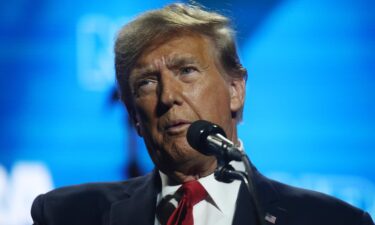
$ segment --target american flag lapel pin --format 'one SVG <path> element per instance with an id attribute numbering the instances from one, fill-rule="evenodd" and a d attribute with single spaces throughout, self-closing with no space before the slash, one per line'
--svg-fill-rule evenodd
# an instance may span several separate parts
<path id="1" fill-rule="evenodd" d="M 265 220 L 273 224 L 277 223 L 276 222 L 277 217 L 276 219 L 276 217 L 268 213 L 266 213 L 265 218 Z"/>

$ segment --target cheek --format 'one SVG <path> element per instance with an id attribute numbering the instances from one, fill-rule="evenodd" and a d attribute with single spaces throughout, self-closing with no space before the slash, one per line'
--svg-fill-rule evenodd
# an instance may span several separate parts
<path id="1" fill-rule="evenodd" d="M 156 128 L 157 119 L 155 115 L 155 109 L 156 105 L 155 101 L 152 100 L 148 98 L 144 98 L 140 99 L 135 100 L 135 110 L 137 122 L 140 124 L 140 132 L 141 136 L 146 137 L 153 136 L 149 133 L 152 133 Z"/>
<path id="2" fill-rule="evenodd" d="M 148 122 L 152 120 L 152 115 L 154 115 L 156 105 L 156 101 L 151 98 L 140 98 L 135 100 L 135 110 L 138 117 L 137 118 L 141 123 Z"/>
<path id="3" fill-rule="evenodd" d="M 205 89 L 204 97 L 212 106 L 212 107 L 217 109 L 226 111 L 229 110 L 230 102 L 229 100 L 230 98 L 229 88 L 228 87 L 224 80 L 221 77 L 215 80 L 217 82 L 211 81 L 212 82 L 209 88 Z M 219 111 L 213 112 L 219 114 L 225 112 Z"/>
<path id="4" fill-rule="evenodd" d="M 221 82 L 216 80 L 214 81 L 207 79 L 198 86 L 194 87 L 194 91 L 186 94 L 189 95 L 190 102 L 194 111 L 196 111 L 200 118 L 201 119 L 209 120 L 212 122 L 222 124 L 222 119 L 230 116 L 230 101 L 229 90 L 225 82 L 226 81 Z"/>

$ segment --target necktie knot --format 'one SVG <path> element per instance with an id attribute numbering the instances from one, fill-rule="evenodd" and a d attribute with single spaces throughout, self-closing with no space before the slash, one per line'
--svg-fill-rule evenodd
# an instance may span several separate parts
<path id="1" fill-rule="evenodd" d="M 194 180 L 194 181 L 187 182 L 182 185 L 181 188 L 180 188 L 183 194 L 183 198 L 187 198 L 185 199 L 193 206 L 201 201 L 206 198 L 207 194 L 206 190 L 205 189 L 198 181 Z"/>
<path id="2" fill-rule="evenodd" d="M 175 194 L 175 198 L 169 195 L 169 201 L 173 198 L 179 199 L 178 205 L 169 216 L 169 219 L 162 211 L 170 211 L 171 204 L 167 204 L 163 201 L 168 199 L 167 198 L 163 199 L 156 210 L 161 212 L 157 214 L 160 223 L 170 225 L 194 225 L 193 214 L 193 206 L 195 205 L 207 197 L 208 193 L 205 189 L 198 181 L 194 180 L 194 181 L 187 182 L 182 185 Z"/>

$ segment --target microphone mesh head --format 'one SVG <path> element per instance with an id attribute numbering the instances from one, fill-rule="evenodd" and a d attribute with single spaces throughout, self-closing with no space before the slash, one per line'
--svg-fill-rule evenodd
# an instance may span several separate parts
<path id="1" fill-rule="evenodd" d="M 198 120 L 194 122 L 193 122 L 188 129 L 187 134 L 187 140 L 191 147 L 192 147 L 200 152 L 204 154 L 207 154 L 208 147 L 207 144 L 207 137 L 210 135 L 220 134 L 226 137 L 226 135 L 223 129 L 217 125 L 208 121 L 202 120 Z"/>

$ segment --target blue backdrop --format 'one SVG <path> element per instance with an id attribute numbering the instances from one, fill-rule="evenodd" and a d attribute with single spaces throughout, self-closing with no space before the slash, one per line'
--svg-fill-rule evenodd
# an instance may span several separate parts
<path id="1" fill-rule="evenodd" d="M 221 1 L 201 0 L 201 4 L 230 16 L 236 25 L 241 58 L 249 73 L 244 120 L 238 128 L 247 152 L 260 171 L 273 178 L 298 186 L 313 189 L 334 195 L 369 211 L 375 218 L 375 10 L 375 2 L 371 0 L 317 0 Z M 171 1 L 162 0 L 145 2 L 123 1 L 44 0 L 0 2 L 0 212 L 0 225 L 20 225 L 32 223 L 29 214 L 30 204 L 37 194 L 58 187 L 86 182 L 122 180 L 133 174 L 149 172 L 153 167 L 142 142 L 129 128 L 126 111 L 114 97 L 114 72 L 112 47 L 116 31 L 125 23 L 143 11 L 163 6 Z"/>

